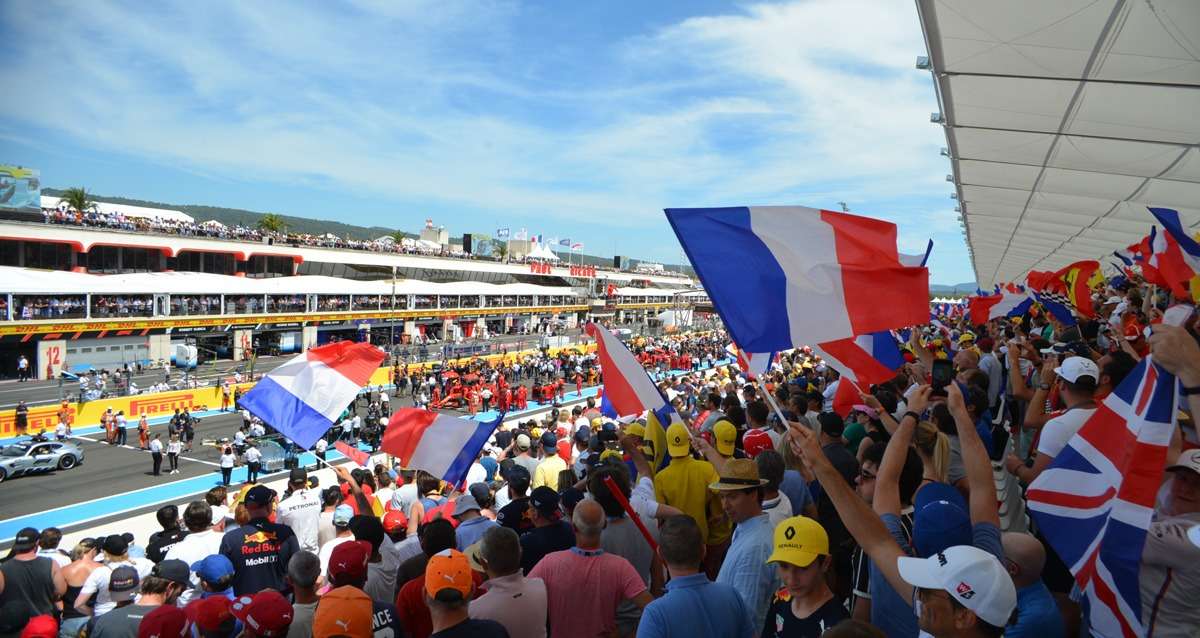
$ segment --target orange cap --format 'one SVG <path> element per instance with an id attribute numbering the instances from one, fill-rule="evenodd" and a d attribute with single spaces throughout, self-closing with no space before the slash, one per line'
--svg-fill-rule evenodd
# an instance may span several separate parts
<path id="1" fill-rule="evenodd" d="M 429 558 L 425 573 L 425 585 L 427 593 L 432 597 L 436 597 L 440 592 L 449 589 L 457 591 L 462 594 L 463 598 L 468 598 L 472 590 L 473 584 L 470 564 L 466 556 L 462 553 L 453 549 L 446 549 Z"/>
<path id="2" fill-rule="evenodd" d="M 373 606 L 371 598 L 360 589 L 352 586 L 343 586 L 331 590 L 321 597 L 315 610 L 312 622 L 312 638 L 328 638 L 334 636 L 353 638 L 373 638 Z"/>

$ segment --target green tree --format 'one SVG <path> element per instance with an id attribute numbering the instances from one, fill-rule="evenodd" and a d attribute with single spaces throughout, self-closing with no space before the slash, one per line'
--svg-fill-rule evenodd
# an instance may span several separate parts
<path id="1" fill-rule="evenodd" d="M 494 252 L 498 258 L 502 261 L 506 259 L 508 252 L 507 242 L 499 240 L 492 240 L 493 242 Z"/>
<path id="2" fill-rule="evenodd" d="M 62 200 L 73 210 L 80 212 L 87 212 L 96 208 L 96 203 L 91 200 L 91 196 L 85 188 L 80 187 L 66 189 L 63 193 Z"/>
<path id="3" fill-rule="evenodd" d="M 406 237 L 402 231 L 394 231 L 389 235 L 396 244 L 401 244 Z"/>
<path id="4" fill-rule="evenodd" d="M 286 225 L 283 219 L 280 215 L 273 213 L 266 213 L 257 222 L 257 227 L 263 231 L 277 233 L 285 231 Z"/>

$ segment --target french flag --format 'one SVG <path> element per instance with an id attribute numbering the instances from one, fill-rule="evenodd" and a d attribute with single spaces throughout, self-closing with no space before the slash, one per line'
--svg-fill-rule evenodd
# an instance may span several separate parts
<path id="1" fill-rule="evenodd" d="M 774 352 L 810 344 L 834 341 L 883 330 L 926 323 L 928 319 L 928 271 L 925 267 L 904 265 L 897 250 L 897 226 L 889 222 L 837 212 L 800 207 L 734 207 L 726 208 L 666 209 L 667 218 L 711 299 L 737 344 L 749 352 Z"/>
<path id="2" fill-rule="evenodd" d="M 597 341 L 599 360 L 603 376 L 604 398 L 619 416 L 639 415 L 648 410 L 658 412 L 671 407 L 642 367 L 620 340 L 609 330 L 594 323 L 590 323 L 585 326 L 586 333 Z"/>
<path id="3" fill-rule="evenodd" d="M 812 351 L 840 373 L 843 379 L 848 379 L 863 387 L 885 382 L 896 376 L 896 371 L 905 363 L 895 338 L 890 331 L 881 331 L 850 339 L 846 339 L 818 344 Z"/>
<path id="4" fill-rule="evenodd" d="M 381 441 L 381 450 L 400 459 L 403 467 L 423 470 L 451 484 L 460 483 L 497 427 L 504 419 L 503 413 L 490 422 L 474 421 L 441 414 L 419 408 L 402 408 L 393 413 Z"/>
<path id="5" fill-rule="evenodd" d="M 335 421 L 383 362 L 386 353 L 376 347 L 366 343 L 343 341 L 311 349 L 291 359 L 268 374 L 238 401 L 240 405 L 304 449 L 311 448 L 332 426 Z"/>
<path id="6" fill-rule="evenodd" d="M 749 353 L 739 348 L 736 344 L 731 343 L 726 346 L 726 352 L 736 361 L 738 366 L 747 376 L 751 380 L 756 379 L 760 375 L 765 374 L 774 360 L 776 353 Z"/>
<path id="7" fill-rule="evenodd" d="M 983 324 L 993 319 L 1021 315 L 1028 311 L 1034 301 L 1031 295 L 1023 290 L 1019 292 L 1012 292 L 1005 290 L 997 295 L 973 296 L 968 299 L 968 310 L 970 322 L 975 325 Z"/>
<path id="8" fill-rule="evenodd" d="M 1146 262 L 1156 269 L 1173 293 L 1181 299 L 1191 298 L 1189 286 L 1193 279 L 1200 275 L 1200 243 L 1187 234 L 1177 211 L 1164 208 L 1148 208 L 1166 232 L 1158 234 L 1150 243 L 1151 253 Z"/>

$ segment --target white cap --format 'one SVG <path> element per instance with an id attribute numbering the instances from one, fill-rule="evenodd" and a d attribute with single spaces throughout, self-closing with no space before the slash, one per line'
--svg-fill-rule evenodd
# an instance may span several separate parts
<path id="1" fill-rule="evenodd" d="M 1181 453 L 1175 463 L 1165 468 L 1168 470 L 1187 469 L 1200 474 L 1200 449 L 1191 449 Z"/>
<path id="2" fill-rule="evenodd" d="M 1099 369 L 1095 362 L 1087 358 L 1078 356 L 1067 357 L 1055 370 L 1055 373 L 1067 381 L 1073 383 L 1077 382 L 1080 377 L 1085 376 L 1091 377 L 1095 381 L 1099 380 Z"/>
<path id="3" fill-rule="evenodd" d="M 1194 526 L 1189 529 L 1187 535 L 1189 539 L 1192 543 L 1198 547 L 1200 547 L 1200 524 Z"/>
<path id="4" fill-rule="evenodd" d="M 1106 300 L 1105 305 L 1110 304 L 1118 304 L 1123 301 L 1123 297 L 1115 295 L 1113 295 Z"/>
<path id="5" fill-rule="evenodd" d="M 974 612 L 980 619 L 995 627 L 1006 627 L 1016 606 L 1016 590 L 1010 576 L 997 558 L 988 552 L 972 546 L 959 545 L 951 547 L 928 558 L 900 557 L 897 565 L 901 578 L 915 587 L 944 590 L 964 607 Z"/>

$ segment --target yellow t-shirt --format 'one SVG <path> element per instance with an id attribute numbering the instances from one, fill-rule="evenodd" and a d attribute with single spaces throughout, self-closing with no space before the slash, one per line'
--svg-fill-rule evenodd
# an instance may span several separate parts
<path id="1" fill-rule="evenodd" d="M 531 489 L 545 485 L 558 492 L 558 487 L 559 473 L 563 470 L 568 469 L 566 463 L 556 454 L 543 460 L 536 466 L 534 474 L 532 478 Z"/>
<path id="2" fill-rule="evenodd" d="M 721 510 L 719 502 L 708 486 L 720 478 L 711 463 L 687 457 L 675 457 L 654 479 L 656 497 L 659 502 L 679 509 L 696 520 L 707 545 L 720 545 L 731 536 L 731 526 Z M 721 521 L 710 527 L 710 517 L 721 516 Z"/>

